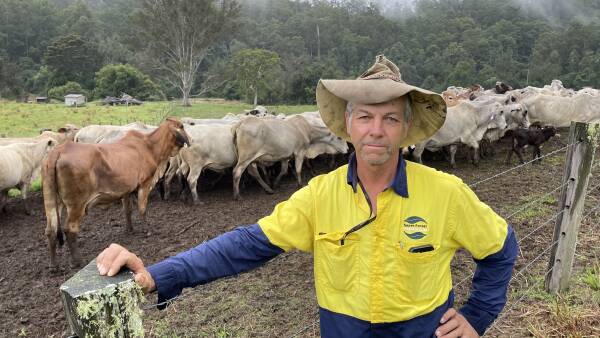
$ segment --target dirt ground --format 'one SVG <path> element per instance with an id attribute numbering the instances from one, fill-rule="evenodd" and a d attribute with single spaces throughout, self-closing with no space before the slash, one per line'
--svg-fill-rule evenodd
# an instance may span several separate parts
<path id="1" fill-rule="evenodd" d="M 314 292 L 311 255 L 292 252 L 281 255 L 257 270 L 185 291 L 182 298 L 163 312 L 150 308 L 145 311 L 144 324 L 147 336 L 174 337 L 318 337 L 317 308 Z M 139 255 L 148 265 L 241 225 L 251 224 L 270 212 L 276 204 L 290 196 L 297 188 L 293 177 L 288 177 L 274 195 L 266 195 L 258 185 L 250 182 L 242 191 L 242 201 L 233 201 L 230 180 L 226 178 L 215 187 L 200 193 L 201 204 L 194 206 L 178 200 L 162 201 L 156 193 L 151 196 L 147 226 L 134 217 L 134 234 L 126 233 L 120 207 L 116 205 L 107 210 L 93 209 L 86 215 L 78 241 L 84 262 L 90 261 L 104 248 L 113 242 L 120 243 Z M 59 293 L 59 286 L 77 271 L 68 268 L 66 247 L 59 251 L 62 270 L 56 274 L 48 271 L 48 253 L 44 233 L 45 221 L 41 193 L 32 193 L 32 215 L 25 215 L 19 199 L 10 199 L 7 214 L 0 214 L 0 287 L 0 337 L 65 337 L 70 335 Z M 529 165 L 478 185 L 474 189 L 481 199 L 492 206 L 501 215 L 506 216 L 529 201 L 561 185 L 564 150 L 538 164 Z M 443 157 L 429 158 L 426 164 L 459 176 L 467 183 L 472 183 L 510 168 L 504 162 L 509 140 L 502 140 L 494 157 L 484 158 L 477 169 L 465 161 L 465 153 L 459 152 L 458 169 L 450 169 Z M 580 271 L 598 256 L 598 249 L 600 213 L 595 213 L 583 221 L 574 271 Z M 527 209 L 527 216 L 517 215 L 510 220 L 520 238 L 531 232 L 556 212 L 557 191 L 535 208 Z M 521 243 L 522 255 L 515 269 L 520 270 L 547 248 L 552 240 L 553 223 L 549 222 Z M 486 336 L 493 337 L 530 337 L 522 313 L 530 305 L 522 301 Z M 458 282 L 469 276 L 474 265 L 468 255 L 459 253 L 453 263 L 454 282 Z M 568 131 L 562 131 L 563 137 L 551 140 L 543 149 L 543 154 L 566 145 Z M 547 265 L 547 255 L 528 268 L 526 273 L 542 275 Z M 457 303 L 464 303 L 469 281 L 457 287 Z M 157 300 L 155 294 L 147 297 L 147 307 Z M 599 177 L 592 177 L 590 186 L 600 184 Z M 598 204 L 590 199 L 588 209 Z M 600 192 L 591 194 L 600 199 Z M 188 226 L 188 231 L 177 234 Z M 513 158 L 513 167 L 518 162 Z"/>

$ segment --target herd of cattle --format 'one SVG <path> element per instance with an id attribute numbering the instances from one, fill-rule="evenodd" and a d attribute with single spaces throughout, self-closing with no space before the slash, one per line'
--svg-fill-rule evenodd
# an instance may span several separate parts
<path id="1" fill-rule="evenodd" d="M 187 184 L 194 202 L 198 202 L 197 187 L 199 178 L 205 169 L 221 173 L 232 172 L 234 198 L 240 198 L 240 178 L 246 170 L 268 193 L 272 193 L 292 162 L 298 185 L 302 185 L 301 172 L 303 164 L 319 155 L 348 154 L 349 144 L 331 133 L 317 111 L 285 116 L 269 114 L 262 106 L 243 114 L 229 114 L 219 119 L 167 119 L 158 126 L 135 123 L 122 126 L 90 125 L 79 129 L 73 125 L 67 125 L 56 132 L 46 131 L 33 138 L 0 138 L 0 212 L 4 212 L 8 189 L 15 188 L 21 190 L 26 212 L 30 212 L 25 198 L 33 177 L 41 170 L 51 267 L 58 268 L 55 254 L 57 242 L 62 245 L 66 236 L 73 265 L 79 265 L 76 240 L 80 225 L 87 209 L 93 206 L 107 206 L 118 201 L 122 202 L 128 231 L 132 229 L 131 216 L 133 197 L 137 198 L 137 208 L 143 221 L 150 192 L 160 179 L 167 199 L 173 180 L 178 177 Z M 452 86 L 442 94 L 448 105 L 447 119 L 442 128 L 429 139 L 411 148 L 413 158 L 419 162 L 424 149 L 435 151 L 445 148 L 449 149 L 451 165 L 455 165 L 454 155 L 460 143 L 473 149 L 473 164 L 479 162 L 479 146 L 484 141 L 491 144 L 511 131 L 513 140 L 507 162 L 514 151 L 523 163 L 522 148 L 528 145 L 534 145 L 534 156 L 540 156 L 540 145 L 556 133 L 555 127 L 567 127 L 571 121 L 600 122 L 600 95 L 596 89 L 587 88 L 577 92 L 563 88 L 559 80 L 543 88 L 530 87 L 514 90 L 501 83 L 491 90 L 484 90 L 479 85 L 467 89 Z M 280 169 L 273 181 L 269 167 L 278 162 Z M 545 126 L 536 129 L 532 125 Z"/>

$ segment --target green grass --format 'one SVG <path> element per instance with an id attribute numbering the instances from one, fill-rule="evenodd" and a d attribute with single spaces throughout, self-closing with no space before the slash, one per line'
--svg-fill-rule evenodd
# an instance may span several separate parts
<path id="1" fill-rule="evenodd" d="M 17 137 L 31 136 L 38 135 L 41 128 L 51 128 L 55 130 L 67 123 L 83 126 L 91 124 L 113 124 L 118 125 L 138 121 L 150 124 L 156 124 L 165 116 L 204 118 L 219 118 L 229 113 L 240 114 L 246 109 L 251 109 L 252 105 L 235 101 L 213 100 L 195 100 L 191 107 L 182 107 L 179 101 L 165 102 L 147 102 L 140 106 L 103 106 L 96 102 L 89 102 L 86 106 L 77 108 L 65 107 L 63 103 L 43 104 L 34 104 L 18 103 L 7 101 L 0 101 L 0 136 Z M 266 106 L 271 112 L 288 114 L 317 110 L 316 106 L 310 105 L 290 106 L 284 105 Z"/>
<path id="2" fill-rule="evenodd" d="M 580 281 L 595 291 L 600 291 L 600 262 L 595 262 L 597 263 L 590 267 L 586 268 L 583 272 L 580 277 Z M 598 302 L 600 305 L 600 294 L 596 294 L 598 297 Z"/>
<path id="3" fill-rule="evenodd" d="M 39 178 L 32 182 L 32 183 L 29 189 L 30 192 L 34 192 L 41 191 L 42 186 L 41 185 L 41 178 Z M 9 189 L 8 196 L 11 197 L 19 197 L 21 196 L 21 192 L 17 189 L 11 189 L 10 191 Z"/>
<path id="4" fill-rule="evenodd" d="M 527 333 L 522 332 L 515 336 L 552 337 L 597 337 L 600 312 L 600 261 L 596 260 L 589 266 L 572 277 L 569 289 L 559 295 L 546 292 L 544 286 L 544 277 L 540 274 L 528 277 L 526 282 L 512 286 L 511 296 L 509 302 L 511 304 L 524 295 L 525 299 L 516 307 L 512 317 L 504 321 L 511 323 L 511 327 L 515 329 L 512 333 L 519 332 L 514 328 L 525 329 Z"/>
<path id="5" fill-rule="evenodd" d="M 551 209 L 550 207 L 556 205 L 557 199 L 553 196 L 549 195 L 518 213 L 514 218 L 517 221 L 522 222 L 526 220 L 532 220 L 541 216 L 549 214 Z M 537 195 L 533 195 L 522 197 L 520 203 L 517 205 L 523 205 L 529 202 L 540 198 L 540 194 L 535 194 Z"/>

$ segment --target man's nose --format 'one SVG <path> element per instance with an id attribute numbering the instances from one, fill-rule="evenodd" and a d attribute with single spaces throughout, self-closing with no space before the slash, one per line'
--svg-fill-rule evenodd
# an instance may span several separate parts
<path id="1" fill-rule="evenodd" d="M 373 136 L 381 136 L 383 133 L 383 119 L 381 118 L 374 118 L 370 130 L 370 134 Z"/>

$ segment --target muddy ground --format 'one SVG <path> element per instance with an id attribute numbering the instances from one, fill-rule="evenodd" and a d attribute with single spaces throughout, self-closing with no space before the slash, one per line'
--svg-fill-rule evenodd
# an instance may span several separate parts
<path id="1" fill-rule="evenodd" d="M 314 293 L 311 256 L 296 252 L 281 255 L 257 270 L 185 291 L 181 299 L 164 311 L 146 309 L 144 325 L 148 336 L 177 337 L 318 337 L 317 308 Z M 104 248 L 113 242 L 120 243 L 139 255 L 148 265 L 239 226 L 253 223 L 271 211 L 276 204 L 290 196 L 297 188 L 291 175 L 273 195 L 264 194 L 258 185 L 250 182 L 242 191 L 242 201 L 233 201 L 229 179 L 225 179 L 212 189 L 200 192 L 201 203 L 195 206 L 178 200 L 162 201 L 156 192 L 150 198 L 147 226 L 134 217 L 134 234 L 125 232 L 120 208 L 116 205 L 107 210 L 92 209 L 84 219 L 79 241 L 84 262 L 90 261 Z M 32 214 L 26 216 L 18 199 L 10 199 L 7 214 L 0 214 L 0 337 L 64 337 L 70 334 L 59 295 L 59 286 L 76 272 L 68 267 L 66 247 L 59 251 L 62 269 L 56 274 L 48 271 L 48 255 L 44 233 L 45 221 L 41 193 L 32 193 Z M 478 185 L 474 189 L 481 199 L 492 206 L 500 215 L 507 216 L 524 204 L 561 185 L 564 150 L 546 159 L 540 164 L 528 165 Z M 458 168 L 452 170 L 440 155 L 428 158 L 428 165 L 455 174 L 470 184 L 510 168 L 504 162 L 509 140 L 502 140 L 497 147 L 497 155 L 483 159 L 478 169 L 467 163 L 464 152 L 459 152 Z M 598 249 L 600 213 L 594 213 L 583 221 L 574 270 L 579 272 L 598 256 Z M 541 203 L 510 219 L 520 237 L 527 235 L 557 211 L 558 190 Z M 530 335 L 521 315 L 528 305 L 526 299 L 509 311 L 507 317 L 488 333 L 488 337 L 521 337 Z M 517 266 L 517 270 L 542 253 L 551 244 L 553 225 L 551 221 L 521 243 L 522 255 Z M 470 275 L 474 264 L 466 254 L 460 253 L 453 263 L 455 284 Z M 526 270 L 531 276 L 542 275 L 548 263 L 546 254 Z M 551 140 L 543 149 L 543 153 L 565 147 L 568 131 L 562 131 L 563 137 Z M 469 281 L 457 287 L 457 302 L 464 303 Z M 156 301 L 155 294 L 147 297 L 147 306 Z M 590 186 L 600 184 L 600 178 L 592 177 Z M 588 197 L 588 209 L 598 204 Z M 592 197 L 600 200 L 600 193 L 594 192 Z M 526 287 L 519 281 L 513 288 Z"/>

